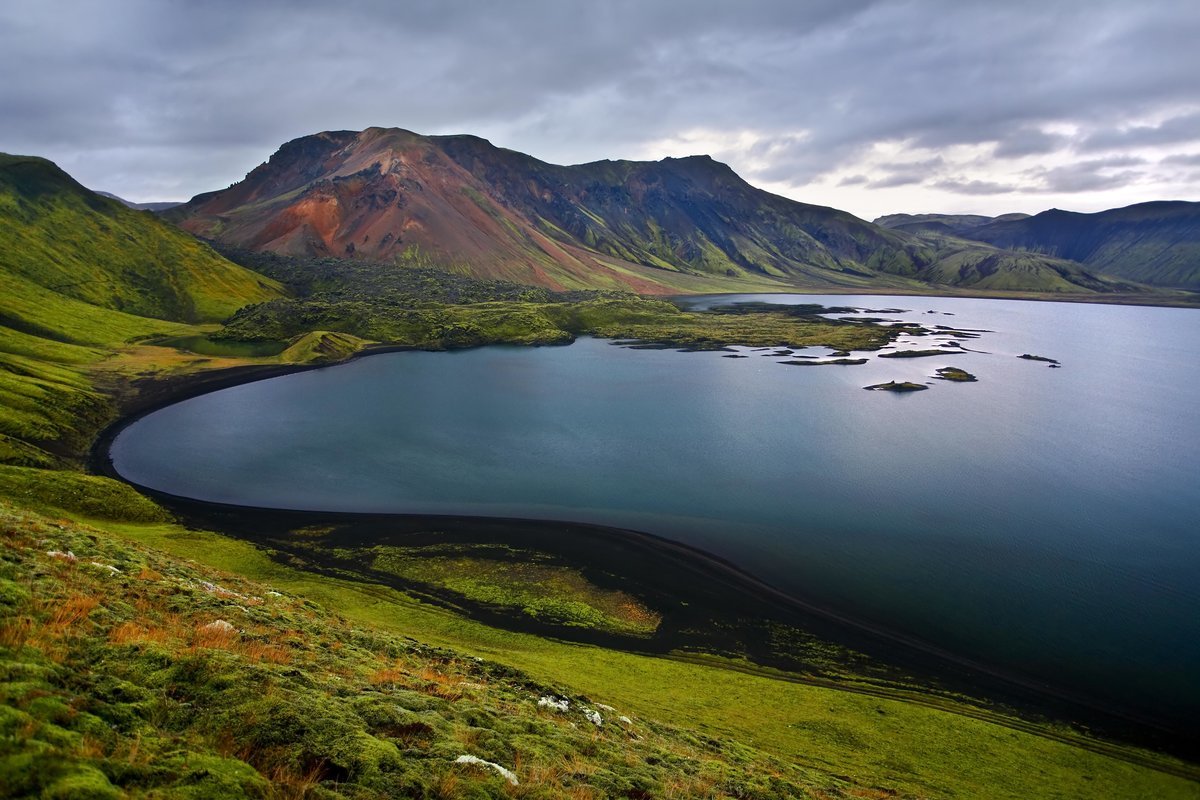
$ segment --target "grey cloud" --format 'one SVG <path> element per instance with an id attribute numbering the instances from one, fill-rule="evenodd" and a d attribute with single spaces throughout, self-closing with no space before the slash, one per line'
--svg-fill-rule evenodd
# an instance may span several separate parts
<path id="1" fill-rule="evenodd" d="M 1025 173 L 1038 184 L 1032 191 L 1056 193 L 1070 193 L 1105 190 L 1123 187 L 1136 182 L 1144 176 L 1144 171 L 1123 169 L 1117 172 L 1109 172 L 1109 170 L 1146 164 L 1145 159 L 1133 156 L 1113 156 L 1105 158 L 1086 160 L 1059 167 L 1035 169 Z"/>
<path id="2" fill-rule="evenodd" d="M 1200 142 L 1200 112 L 1174 116 L 1155 126 L 1135 126 L 1124 128 L 1108 128 L 1090 135 L 1081 143 L 1081 149 L 1092 151 L 1112 150 L 1133 147 Z"/>
<path id="3" fill-rule="evenodd" d="M 993 146 L 997 158 L 1058 153 L 1069 144 L 1042 129 L 1065 122 L 1091 132 L 1087 147 L 1120 152 L 1147 142 L 1188 141 L 1200 117 L 1181 113 L 1155 129 L 1120 130 L 1119 121 L 1200 107 L 1195 41 L 1200 41 L 1200 12 L 1189 0 L 1162 0 L 1143 10 L 1117 0 L 977 4 L 940 0 L 794 0 L 575 3 L 562 0 L 518 0 L 500 5 L 479 0 L 346 0 L 339 2 L 132 0 L 7 0 L 0 13 L 0 150 L 38 153 L 59 160 L 87 184 L 138 199 L 180 198 L 235 181 L 286 140 L 321 130 L 392 124 L 425 133 L 472 132 L 547 160 L 566 163 L 639 155 L 648 144 L 695 130 L 752 131 L 761 138 L 753 153 L 720 154 L 748 178 L 802 186 L 835 170 L 851 168 L 879 142 L 901 142 L 938 149 L 957 144 Z M 966 195 L 1018 191 L 1017 183 L 932 177 L 925 184 Z M 863 182 L 917 183 L 899 167 Z M 1032 191 L 1064 176 L 1019 176 Z"/>
<path id="4" fill-rule="evenodd" d="M 867 183 L 869 179 L 865 175 L 857 174 L 842 179 L 838 184 L 840 186 L 850 186 L 863 185 Z"/>
<path id="5" fill-rule="evenodd" d="M 923 171 L 907 171 L 895 172 L 880 178 L 871 181 L 867 184 L 868 188 L 878 189 L 881 188 L 891 188 L 922 183 L 928 177 L 928 173 Z"/>
<path id="6" fill-rule="evenodd" d="M 889 162 L 878 166 L 885 174 L 870 181 L 866 186 L 871 189 L 892 188 L 923 183 L 943 168 L 945 163 L 942 157 L 938 156 L 918 162 Z"/>
<path id="7" fill-rule="evenodd" d="M 956 194 L 971 195 L 990 195 L 1009 194 L 1021 191 L 1021 186 L 1003 184 L 996 182 L 977 180 L 960 180 L 944 180 L 931 184 L 935 188 Z"/>
<path id="8" fill-rule="evenodd" d="M 999 141 L 993 151 L 993 156 L 1000 158 L 1017 158 L 1032 155 L 1041 155 L 1061 150 L 1068 144 L 1069 138 L 1063 135 L 1044 132 L 1036 128 L 1020 128 L 1005 136 Z"/>
<path id="9" fill-rule="evenodd" d="M 1192 154 L 1180 154 L 1167 157 L 1162 160 L 1162 163 L 1171 165 L 1194 166 L 1200 166 L 1200 153 Z"/>

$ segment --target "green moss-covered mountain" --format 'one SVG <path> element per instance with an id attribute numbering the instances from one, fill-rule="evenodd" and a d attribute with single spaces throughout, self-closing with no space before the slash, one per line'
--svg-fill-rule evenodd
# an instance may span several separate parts
<path id="1" fill-rule="evenodd" d="M 1095 292 L 1137 290 L 1096 276 L 1066 260 L 1024 254 L 1020 256 L 964 239 L 886 229 L 835 209 L 797 202 L 750 186 L 727 166 L 702 155 L 654 162 L 602 161 L 572 166 L 552 165 L 472 136 L 424 136 L 398 129 L 370 128 L 364 131 L 325 132 L 289 142 L 242 181 L 225 190 L 202 195 L 166 213 L 189 231 L 238 247 L 296 256 L 333 256 L 373 262 L 434 265 L 484 278 L 508 280 L 558 289 L 620 288 L 649 293 L 802 287 L 824 288 L 928 290 L 929 285 L 996 290 Z"/>
<path id="2" fill-rule="evenodd" d="M 15 326 L 36 324 L 38 320 L 28 320 L 15 295 L 31 300 L 51 293 L 101 308 L 144 317 L 182 321 L 218 321 L 243 305 L 279 295 L 278 285 L 222 258 L 207 246 L 155 217 L 87 190 L 51 162 L 40 158 L 0 154 L 0 271 L 7 285 L 0 307 L 0 320 Z"/>
<path id="3" fill-rule="evenodd" d="M 1091 270 L 1122 279 L 1164 287 L 1200 289 L 1200 203 L 1178 201 L 1145 203 L 1089 214 L 1052 209 L 1028 218 L 1013 220 L 997 219 L 986 224 L 958 231 L 957 235 L 991 244 L 1002 249 L 1025 252 L 1032 257 L 1049 256 L 1080 262 Z"/>

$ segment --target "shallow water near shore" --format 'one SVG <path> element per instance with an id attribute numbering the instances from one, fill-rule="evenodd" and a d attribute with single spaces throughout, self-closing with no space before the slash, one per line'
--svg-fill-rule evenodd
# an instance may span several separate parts
<path id="1" fill-rule="evenodd" d="M 861 366 L 790 367 L 769 352 L 738 348 L 741 354 L 632 350 L 589 338 L 560 348 L 493 347 L 447 353 L 391 353 L 213 392 L 157 411 L 123 430 L 111 447 L 115 470 L 138 485 L 213 502 L 293 509 L 482 515 L 575 520 L 643 530 L 709 550 L 800 598 L 910 634 L 946 649 L 1152 713 L 1182 718 L 1200 707 L 1200 447 L 1200 313 L 1196 310 L 949 298 L 764 295 L 698 299 L 700 305 L 740 299 L 888 310 L 863 315 L 989 332 L 970 339 L 915 338 L 893 349 L 923 349 L 954 341 L 971 350 L 923 358 L 878 359 Z M 891 380 L 930 383 L 930 390 L 900 395 L 861 389 Z M 976 384 L 931 380 L 946 365 L 978 375 Z M 1063 368 L 1018 358 L 1023 352 L 1055 358 Z M 820 347 L 796 355 L 826 355 Z"/>

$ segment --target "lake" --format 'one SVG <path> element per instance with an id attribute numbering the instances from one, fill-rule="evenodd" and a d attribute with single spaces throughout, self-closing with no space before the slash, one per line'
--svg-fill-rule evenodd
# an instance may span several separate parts
<path id="1" fill-rule="evenodd" d="M 733 299 L 906 310 L 867 315 L 989 332 L 959 342 L 969 350 L 930 358 L 871 360 L 862 366 L 796 367 L 744 347 L 742 360 L 719 353 L 628 349 L 590 338 L 558 348 L 492 347 L 445 353 L 391 353 L 213 392 L 154 412 L 122 431 L 111 448 L 116 471 L 136 484 L 200 500 L 290 509 L 465 514 L 575 520 L 643 530 L 708 549 L 795 596 L 923 639 L 952 651 L 1145 709 L 1181 715 L 1200 710 L 1200 311 L 1181 309 L 928 297 L 750 295 L 694 300 L 700 306 Z M 862 387 L 894 379 L 933 383 L 927 391 L 902 394 L 864 391 Z M 976 384 L 929 380 L 941 366 L 958 366 L 978 376 Z M 1058 359 L 1063 368 L 1017 358 L 1024 352 Z M 943 341 L 922 337 L 910 342 L 921 349 Z"/>

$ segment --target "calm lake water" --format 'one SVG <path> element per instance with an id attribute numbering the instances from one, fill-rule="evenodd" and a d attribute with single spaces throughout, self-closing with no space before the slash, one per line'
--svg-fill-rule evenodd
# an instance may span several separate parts
<path id="1" fill-rule="evenodd" d="M 189 497 L 227 503 L 298 509 L 473 514 L 579 520 L 639 529 L 682 540 L 726 557 L 761 578 L 806 599 L 903 631 L 964 654 L 1145 708 L 1200 711 L 1200 310 L 969 299 L 776 295 L 739 298 L 907 311 L 874 316 L 991 331 L 961 344 L 976 351 L 919 359 L 872 359 L 863 366 L 796 367 L 743 348 L 748 357 L 627 349 L 589 338 L 561 348 L 493 347 L 448 353 L 393 353 L 215 392 L 157 411 L 124 430 L 111 449 L 117 471 L 135 483 Z M 928 391 L 899 395 L 861 388 L 890 379 L 925 382 L 942 366 L 958 366 L 978 375 L 978 383 L 934 382 Z M 1024 352 L 1056 358 L 1062 369 L 1016 358 Z M 943 340 L 915 339 L 922 349 Z"/>

